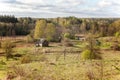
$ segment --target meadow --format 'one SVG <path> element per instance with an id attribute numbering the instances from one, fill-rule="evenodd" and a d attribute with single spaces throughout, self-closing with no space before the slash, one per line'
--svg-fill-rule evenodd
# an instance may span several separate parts
<path id="1" fill-rule="evenodd" d="M 101 38 L 102 43 L 103 43 L 100 47 L 100 55 L 102 56 L 102 60 L 82 60 L 81 57 L 81 53 L 84 49 L 82 48 L 85 46 L 86 42 L 81 42 L 76 40 L 70 41 L 75 45 L 71 47 L 65 47 L 60 45 L 60 43 L 55 43 L 51 42 L 50 45 L 50 47 L 35 47 L 34 43 L 26 43 L 25 38 L 26 37 L 23 38 L 19 38 L 15 40 L 13 39 L 9 39 L 13 42 L 16 43 L 16 47 L 12 50 L 14 50 L 13 55 L 15 55 L 15 57 L 14 58 L 10 58 L 7 62 L 6 58 L 2 49 L 0 49 L 0 79 L 3 80 L 8 80 L 7 78 L 9 78 L 9 80 L 118 80 L 120 79 L 120 51 L 111 50 L 110 47 L 111 43 L 107 41 L 107 43 L 105 38 Z"/>

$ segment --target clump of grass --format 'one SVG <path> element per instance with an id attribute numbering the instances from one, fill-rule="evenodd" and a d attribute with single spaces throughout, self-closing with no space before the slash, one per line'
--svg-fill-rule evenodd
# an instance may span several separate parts
<path id="1" fill-rule="evenodd" d="M 24 64 L 25 63 L 29 63 L 33 60 L 31 60 L 31 56 L 29 55 L 23 55 L 25 56 L 21 57 L 20 62 Z"/>
<path id="2" fill-rule="evenodd" d="M 13 65 L 15 66 L 11 66 L 11 70 L 9 72 L 8 70 L 7 76 L 7 80 L 56 80 L 51 78 L 53 77 L 45 76 L 47 75 L 42 75 L 40 71 L 39 73 L 39 70 L 35 68 L 36 69 L 31 68 L 31 65 L 27 66 L 21 65 Z"/>
<path id="3" fill-rule="evenodd" d="M 7 80 L 16 79 L 14 78 L 20 77 L 20 78 L 24 77 L 28 74 L 30 73 L 27 73 L 27 68 L 21 67 L 23 66 L 17 66 L 19 65 L 15 66 L 16 65 L 12 66 L 11 67 L 11 71 L 8 71 L 7 74 Z"/>

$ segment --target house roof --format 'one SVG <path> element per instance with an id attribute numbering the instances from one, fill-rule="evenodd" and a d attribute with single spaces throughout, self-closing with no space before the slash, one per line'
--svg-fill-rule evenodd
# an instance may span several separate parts
<path id="1" fill-rule="evenodd" d="M 49 42 L 45 39 L 42 38 L 37 41 L 36 42 L 36 43 L 40 43 Z"/>

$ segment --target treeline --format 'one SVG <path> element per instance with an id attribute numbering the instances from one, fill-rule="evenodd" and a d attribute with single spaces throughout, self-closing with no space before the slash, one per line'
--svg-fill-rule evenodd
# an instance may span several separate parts
<path id="1" fill-rule="evenodd" d="M 67 34 L 70 38 L 74 38 L 74 35 L 77 34 L 86 34 L 91 33 L 95 34 L 99 36 L 115 36 L 113 35 L 117 32 L 120 32 L 120 19 L 118 18 L 84 18 L 68 17 L 49 18 L 29 18 L 31 17 L 23 18 L 17 18 L 13 16 L 8 16 L 4 15 L 6 16 L 0 16 L 0 36 L 7 36 L 22 35 L 26 35 L 30 34 L 35 38 L 47 38 L 51 40 L 56 39 Z"/>
<path id="2" fill-rule="evenodd" d="M 17 17 L 16 19 L 13 15 L 11 16 L 3 15 L 5 16 L 0 16 L 0 22 L 9 23 L 14 23 L 18 22 Z"/>
<path id="3" fill-rule="evenodd" d="M 50 19 L 50 20 L 59 25 L 62 27 L 63 27 L 63 33 L 70 33 L 71 35 L 78 34 L 84 34 L 91 33 L 96 34 L 100 36 L 113 36 L 116 32 L 120 31 L 120 19 L 108 18 L 80 18 L 72 17 L 69 17 L 65 18 L 58 18 Z"/>
<path id="4" fill-rule="evenodd" d="M 35 25 L 34 26 L 35 20 L 32 20 L 34 19 L 27 17 L 29 18 L 16 18 L 13 16 L 8 16 L 4 15 L 6 16 L 0 16 L 0 36 L 10 36 L 21 35 L 25 35 L 29 34 L 32 29 L 33 29 Z"/>
<path id="5" fill-rule="evenodd" d="M 67 36 L 69 38 L 73 39 L 75 38 L 75 34 L 86 34 L 90 33 L 94 34 L 99 37 L 108 36 L 114 36 L 116 32 L 117 33 L 119 32 L 120 34 L 120 19 L 110 18 L 84 18 L 68 17 L 59 18 L 61 17 L 58 18 L 54 18 L 44 19 L 40 19 L 36 22 L 35 33 L 34 38 L 35 36 L 35 39 L 37 34 L 37 38 L 41 38 L 45 37 L 43 38 L 51 37 L 50 41 L 51 40 L 53 40 L 58 38 L 62 36 L 62 37 Z M 53 32 L 52 31 L 54 32 L 54 36 L 57 36 L 57 38 L 56 38 L 49 34 L 50 35 L 46 36 L 48 30 L 50 29 L 47 24 L 50 23 L 56 27 L 51 26 L 54 27 L 49 31 Z"/>

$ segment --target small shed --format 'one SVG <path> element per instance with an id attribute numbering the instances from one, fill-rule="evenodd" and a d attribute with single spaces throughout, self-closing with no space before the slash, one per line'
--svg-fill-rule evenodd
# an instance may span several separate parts
<path id="1" fill-rule="evenodd" d="M 82 41 L 85 41 L 86 40 L 86 36 L 83 34 L 75 34 L 75 39 Z"/>
<path id="2" fill-rule="evenodd" d="M 38 39 L 40 40 L 36 41 L 35 45 L 37 46 L 35 47 L 48 47 L 49 46 L 49 42 L 45 39 Z"/>

